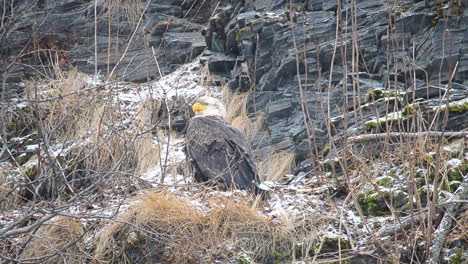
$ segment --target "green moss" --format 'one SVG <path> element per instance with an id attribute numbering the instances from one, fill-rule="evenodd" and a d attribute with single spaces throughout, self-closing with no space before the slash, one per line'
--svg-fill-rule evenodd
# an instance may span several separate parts
<path id="1" fill-rule="evenodd" d="M 431 163 L 431 164 L 435 162 L 435 153 L 427 153 L 425 156 L 425 160 L 427 163 Z"/>
<path id="2" fill-rule="evenodd" d="M 427 194 L 427 190 L 426 186 L 423 186 L 418 189 L 418 193 L 420 197 L 426 197 L 428 193 Z"/>
<path id="3" fill-rule="evenodd" d="M 390 125 L 397 124 L 401 124 L 401 122 L 408 120 L 412 117 L 412 115 L 404 116 L 401 111 L 397 112 L 394 112 L 390 113 L 383 117 L 378 119 L 378 121 L 374 119 L 375 120 L 368 121 L 365 123 L 365 127 L 368 132 L 374 128 L 386 127 L 387 123 Z"/>
<path id="4" fill-rule="evenodd" d="M 330 160 L 325 161 L 327 162 L 322 163 L 324 169 L 330 171 L 328 170 L 332 170 L 332 169 L 337 167 L 339 165 L 339 161 L 334 159 L 330 159 Z"/>
<path id="5" fill-rule="evenodd" d="M 330 150 L 331 146 L 332 145 L 328 143 L 324 145 L 322 149 L 322 153 L 324 156 L 328 154 Z"/>
<path id="6" fill-rule="evenodd" d="M 321 250 L 321 253 L 325 253 L 336 252 L 340 249 L 342 250 L 344 249 L 348 249 L 352 248 L 348 240 L 342 237 L 341 238 L 337 237 L 326 237 L 324 240 Z"/>
<path id="7" fill-rule="evenodd" d="M 402 115 L 406 117 L 407 117 L 414 114 L 415 112 L 414 107 L 411 103 L 410 105 L 405 106 L 402 111 Z"/>
<path id="8" fill-rule="evenodd" d="M 358 202 L 362 208 L 363 212 L 366 216 L 383 216 L 388 214 L 389 210 L 385 204 L 374 191 L 370 191 L 366 194 L 362 194 L 358 195 Z"/>
<path id="9" fill-rule="evenodd" d="M 450 250 L 451 251 L 452 251 L 451 257 L 448 261 L 443 263 L 454 264 L 459 264 L 466 263 L 466 260 L 463 255 L 464 249 L 457 247 Z"/>
<path id="10" fill-rule="evenodd" d="M 25 164 L 30 158 L 33 155 L 29 155 L 26 153 L 22 153 L 24 154 L 19 155 L 16 159 L 17 162 L 21 165 Z"/>
<path id="11" fill-rule="evenodd" d="M 397 171 L 396 169 L 390 169 L 389 173 L 388 174 L 389 176 L 395 179 L 398 178 Z"/>
<path id="12" fill-rule="evenodd" d="M 365 127 L 367 131 L 369 131 L 375 128 L 378 128 L 379 126 L 379 124 L 377 122 L 373 121 L 369 121 L 365 123 Z"/>
<path id="13" fill-rule="evenodd" d="M 459 167 L 452 169 L 448 171 L 447 176 L 449 181 L 463 181 L 463 177 L 468 174 L 468 163 L 467 161 L 463 161 L 462 165 L 459 166 Z"/>
<path id="14" fill-rule="evenodd" d="M 448 108 L 450 112 L 464 112 L 468 110 L 468 101 L 461 104 L 449 104 Z"/>
<path id="15" fill-rule="evenodd" d="M 241 38 L 242 32 L 249 30 L 250 30 L 250 26 L 245 26 L 247 27 L 244 27 L 238 30 L 237 31 L 235 38 L 236 41 L 239 42 L 241 41 Z"/>
<path id="16" fill-rule="evenodd" d="M 295 245 L 294 251 L 295 255 L 296 258 L 301 257 L 303 256 L 304 250 L 303 246 L 299 244 Z"/>
<path id="17" fill-rule="evenodd" d="M 343 115 L 339 115 L 341 116 L 338 116 L 330 118 L 330 121 L 333 123 L 339 122 L 339 121 L 343 120 L 344 116 L 343 118 Z"/>
<path id="18" fill-rule="evenodd" d="M 392 182 L 392 181 L 390 177 L 383 177 L 383 178 L 377 181 L 376 182 L 377 185 L 382 186 L 389 186 Z"/>
<path id="19" fill-rule="evenodd" d="M 237 256 L 237 260 L 238 264 L 250 264 L 252 263 L 248 258 L 247 256 L 243 255 L 238 257 Z"/>
<path id="20" fill-rule="evenodd" d="M 35 180 L 39 170 L 38 166 L 37 157 L 36 155 L 35 155 L 31 157 L 28 162 L 26 162 L 23 166 L 22 165 L 25 176 L 31 181 Z"/>
<path id="21" fill-rule="evenodd" d="M 279 264 L 284 263 L 290 258 L 287 256 L 286 256 L 282 253 L 278 251 L 274 251 L 273 254 L 273 262 L 271 263 L 275 264 Z"/>
<path id="22" fill-rule="evenodd" d="M 458 188 L 461 184 L 461 182 L 457 181 L 453 181 L 449 183 L 449 191 L 452 192 L 453 192 L 458 189 Z"/>
<path id="23" fill-rule="evenodd" d="M 402 96 L 397 96 L 393 95 L 396 93 L 394 91 L 390 91 L 389 93 L 385 92 L 385 95 L 381 98 L 377 99 L 376 102 L 381 102 L 394 103 L 398 103 L 403 99 Z"/>
<path id="24" fill-rule="evenodd" d="M 384 94 L 384 92 L 382 90 L 378 89 L 370 89 L 367 94 L 366 97 L 368 102 L 370 102 L 383 98 Z"/>
<path id="25" fill-rule="evenodd" d="M 368 215 L 374 215 L 378 216 L 385 215 L 385 214 L 381 209 L 380 211 L 380 207 L 377 202 L 378 202 L 378 200 L 377 196 L 372 196 L 368 198 L 366 202 L 367 202 L 367 211 Z"/>

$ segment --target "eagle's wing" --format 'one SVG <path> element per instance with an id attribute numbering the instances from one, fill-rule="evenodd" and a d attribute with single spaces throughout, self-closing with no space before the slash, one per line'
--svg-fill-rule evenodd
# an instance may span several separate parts
<path id="1" fill-rule="evenodd" d="M 195 171 L 195 176 L 196 180 L 205 182 L 211 180 L 222 183 L 229 187 L 234 187 L 242 189 L 255 189 L 258 179 L 255 165 L 252 159 L 252 155 L 245 139 L 239 131 L 220 118 L 211 116 L 197 117 L 190 120 L 186 133 L 186 151 L 188 156 L 191 160 Z"/>

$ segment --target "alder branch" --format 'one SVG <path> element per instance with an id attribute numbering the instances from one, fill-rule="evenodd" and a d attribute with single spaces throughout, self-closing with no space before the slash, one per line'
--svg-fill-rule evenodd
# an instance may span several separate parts
<path id="1" fill-rule="evenodd" d="M 449 233 L 455 218 L 460 212 L 461 207 L 462 209 L 461 203 L 455 203 L 449 202 L 453 200 L 456 201 L 462 200 L 466 200 L 468 196 L 468 177 L 465 177 L 462 183 L 455 192 L 453 196 L 446 202 L 445 211 L 446 211 L 442 220 L 437 229 L 434 233 L 432 241 L 432 246 L 429 252 L 429 256 L 426 263 L 434 264 L 439 263 L 440 254 L 444 245 L 446 238 Z"/>
<path id="2" fill-rule="evenodd" d="M 468 137 L 468 131 L 452 132 L 426 131 L 428 132 L 403 133 L 405 132 L 392 132 L 388 133 L 370 134 L 362 135 L 350 137 L 348 138 L 349 142 L 356 143 L 361 143 L 365 142 L 382 140 L 387 139 L 393 139 L 401 137 L 408 138 L 426 137 L 424 136 L 433 137 L 438 137 L 443 136 L 449 138 L 459 138 Z"/>

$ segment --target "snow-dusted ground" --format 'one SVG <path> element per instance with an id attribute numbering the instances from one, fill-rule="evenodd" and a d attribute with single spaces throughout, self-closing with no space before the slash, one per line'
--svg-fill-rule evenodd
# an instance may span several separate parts
<path id="1" fill-rule="evenodd" d="M 265 182 L 267 186 L 271 188 L 269 198 L 262 202 L 258 208 L 259 212 L 269 219 L 282 218 L 286 217 L 299 222 L 318 216 L 322 219 L 330 218 L 324 221 L 323 234 L 333 238 L 340 236 L 348 240 L 346 228 L 339 229 L 340 222 L 354 230 L 362 224 L 360 218 L 354 214 L 352 210 L 328 198 L 328 189 L 334 186 L 319 186 L 315 180 L 303 177 L 289 185 L 285 185 L 278 182 Z M 204 77 L 202 68 L 198 60 L 181 67 L 177 70 L 159 80 L 144 84 L 114 83 L 106 83 L 98 78 L 90 76 L 85 79 L 88 85 L 106 87 L 101 91 L 107 95 L 112 94 L 113 102 L 120 105 L 120 111 L 125 117 L 121 122 L 128 123 L 135 119 L 140 105 L 149 98 L 167 101 L 182 99 L 186 102 L 190 103 L 198 97 L 204 95 L 219 96 L 221 92 L 218 87 L 207 87 L 202 84 Z M 184 143 L 182 134 L 171 138 L 165 137 L 153 137 L 153 145 L 159 147 L 161 152 L 161 162 L 142 173 L 136 176 L 148 183 L 154 188 L 164 188 L 187 200 L 196 208 L 202 211 L 210 211 L 210 205 L 207 197 L 229 197 L 233 199 L 250 197 L 247 192 L 237 190 L 231 191 L 223 191 L 210 188 L 194 182 L 189 175 L 183 175 L 170 169 L 185 162 L 185 155 L 183 151 Z M 128 208 L 129 197 L 120 197 L 120 193 L 124 193 L 126 186 L 117 186 L 112 190 L 103 190 L 104 201 L 99 203 L 93 201 L 89 204 L 70 207 L 66 213 L 79 216 L 84 215 L 90 215 L 111 216 Z M 52 155 L 56 157 L 63 156 L 72 148 L 82 143 L 74 142 L 67 144 L 59 144 L 52 146 Z M 2 214 L 0 218 L 0 224 L 6 224 L 21 214 L 22 209 L 10 212 L 9 218 Z M 33 151 L 40 147 L 35 144 L 26 147 L 28 151 Z M 336 221 L 337 215 L 341 217 L 340 221 Z M 162 183 L 162 174 L 166 174 Z M 19 106 L 25 103 L 20 101 Z"/>
<path id="2" fill-rule="evenodd" d="M 319 234 L 324 238 L 347 240 L 351 246 L 351 250 L 360 251 L 373 250 L 372 233 L 386 223 L 397 221 L 391 217 L 370 217 L 366 219 L 358 215 L 350 203 L 351 199 L 335 198 L 330 195 L 332 189 L 337 187 L 333 184 L 320 184 L 316 178 L 298 176 L 288 185 L 278 182 L 264 182 L 271 190 L 267 199 L 259 203 L 256 209 L 268 219 L 274 220 L 287 218 L 298 224 L 309 221 L 315 223 Z M 149 98 L 167 101 L 175 101 L 182 98 L 189 103 L 198 97 L 204 95 L 219 96 L 221 93 L 218 87 L 207 87 L 202 84 L 203 75 L 199 61 L 195 61 L 182 67 L 159 80 L 146 84 L 106 83 L 94 77 L 88 77 L 87 84 L 105 86 L 104 94 L 112 94 L 114 102 L 120 105 L 125 119 L 121 122 L 126 123 L 135 120 L 140 105 Z M 171 169 L 185 163 L 184 142 L 182 134 L 170 137 L 153 137 L 153 144 L 160 149 L 161 162 L 134 176 L 147 183 L 154 189 L 165 189 L 186 200 L 201 212 L 208 212 L 211 208 L 210 197 L 227 197 L 236 201 L 244 201 L 251 196 L 247 192 L 238 190 L 230 191 L 223 191 L 207 187 L 194 182 L 190 175 L 182 175 L 180 171 Z M 102 190 L 103 196 L 101 201 L 91 201 L 85 204 L 70 207 L 62 213 L 77 216 L 91 216 L 110 217 L 125 211 L 131 204 L 139 201 L 122 195 L 128 186 L 118 185 L 111 190 Z M 5 226 L 19 218 L 25 211 L 22 207 L 0 215 L 0 227 Z M 67 153 L 70 149 L 86 142 L 85 138 L 83 142 L 72 142 L 68 144 L 59 144 L 52 146 L 52 155 L 58 157 Z M 446 164 L 451 167 L 459 166 L 460 160 L 450 160 Z M 26 146 L 27 151 L 34 151 L 41 146 L 37 144 Z M 24 107 L 24 102 L 19 101 L 18 106 Z M 83 218 L 83 222 L 90 221 L 92 218 Z M 379 237 L 382 241 L 390 239 L 387 237 Z"/>

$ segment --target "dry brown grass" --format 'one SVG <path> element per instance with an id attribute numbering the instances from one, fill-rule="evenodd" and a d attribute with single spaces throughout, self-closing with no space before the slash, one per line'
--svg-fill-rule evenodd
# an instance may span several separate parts
<path id="1" fill-rule="evenodd" d="M 21 190 L 14 190 L 16 184 L 20 177 L 19 175 L 19 171 L 15 170 L 15 167 L 9 163 L 2 163 L 0 166 L 0 211 L 4 212 L 11 209 L 15 208 L 21 203 L 22 199 L 21 194 Z"/>
<path id="2" fill-rule="evenodd" d="M 84 228 L 80 221 L 76 219 L 63 217 L 59 217 L 42 225 L 34 235 L 30 243 L 21 255 L 21 258 L 39 258 L 50 255 L 55 255 L 52 257 L 46 257 L 46 261 L 40 263 L 86 263 L 84 255 L 84 245 L 81 240 L 81 239 L 84 234 Z"/>
<path id="3" fill-rule="evenodd" d="M 140 173 L 145 173 L 149 169 L 158 164 L 160 160 L 160 146 L 154 144 L 153 136 L 150 129 L 158 122 L 158 118 L 157 114 L 161 107 L 161 101 L 150 98 L 140 104 L 132 129 L 136 133 L 140 133 L 141 135 L 135 139 L 135 150 L 137 157 L 137 171 Z"/>
<path id="4" fill-rule="evenodd" d="M 257 168 L 260 176 L 262 180 L 271 180 L 275 181 L 280 179 L 293 170 L 295 165 L 295 157 L 294 153 L 284 151 L 280 151 L 275 153 L 270 154 L 266 159 L 258 163 Z"/>
<path id="5" fill-rule="evenodd" d="M 116 222 L 107 226 L 102 233 L 97 243 L 96 254 L 96 262 L 127 263 L 149 262 L 150 263 L 164 261 L 168 262 L 173 258 L 177 258 L 179 263 L 187 262 L 191 260 L 191 256 L 187 254 L 193 242 L 189 239 L 199 232 L 199 226 L 202 222 L 202 215 L 184 201 L 166 193 L 152 193 L 141 197 L 142 200 L 133 206 L 121 216 L 122 222 Z M 138 259 L 143 256 L 143 259 Z"/>
<path id="6" fill-rule="evenodd" d="M 250 252 L 254 258 L 260 261 L 271 259 L 274 252 L 286 252 L 290 254 L 292 230 L 278 224 L 275 224 L 252 209 L 247 201 L 239 204 L 229 201 L 216 200 L 216 206 L 208 213 L 196 210 L 192 205 L 168 192 L 160 192 L 158 193 L 149 193 L 139 196 L 141 200 L 121 216 L 121 221 L 112 223 L 105 228 L 97 242 L 96 253 L 96 262 L 117 263 L 135 263 L 140 262 L 157 263 L 212 263 L 216 260 L 234 258 L 241 252 Z"/>
<path id="7" fill-rule="evenodd" d="M 133 124 L 134 120 L 126 119 L 125 114 L 119 112 L 120 106 L 118 101 L 114 100 L 112 87 L 105 87 L 101 89 L 87 80 L 88 76 L 75 70 L 67 72 L 56 71 L 57 79 L 28 83 L 25 90 L 28 99 L 33 101 L 31 108 L 35 111 L 41 121 L 36 124 L 41 132 L 39 140 L 46 142 L 49 148 L 53 148 L 62 144 L 66 146 L 74 146 L 61 153 L 59 157 L 55 154 L 49 156 L 51 166 L 43 166 L 34 177 L 34 179 L 48 179 L 44 186 L 54 195 L 71 188 L 64 186 L 66 176 L 68 182 L 72 177 L 77 186 L 82 186 L 98 179 L 97 175 L 102 175 L 111 173 L 118 176 L 120 172 L 124 173 L 137 169 L 147 168 L 148 161 L 142 157 L 157 157 L 158 151 L 148 145 L 150 138 L 145 135 L 138 139 L 140 130 L 136 130 L 137 126 Z M 56 173 L 57 166 L 63 171 L 62 175 Z M 52 179 L 49 175 L 59 175 Z M 147 122 L 143 119 L 138 122 Z M 142 163 L 138 164 L 141 159 Z"/>
<path id="8" fill-rule="evenodd" d="M 138 131 L 144 131 L 150 128 L 158 122 L 158 113 L 160 110 L 162 105 L 162 101 L 153 98 L 149 98 L 140 103 L 138 108 L 134 124 L 134 129 Z"/>
<path id="9" fill-rule="evenodd" d="M 246 105 L 248 97 L 248 93 L 232 93 L 229 88 L 225 87 L 223 90 L 222 100 L 225 106 L 226 106 L 227 114 L 227 121 L 231 123 L 236 117 L 241 116 L 246 116 Z"/>
<path id="10" fill-rule="evenodd" d="M 124 120 L 125 116 L 117 110 L 120 106 L 106 92 L 100 91 L 86 80 L 88 76 L 75 70 L 67 72 L 56 72 L 59 79 L 47 81 L 43 83 L 31 82 L 26 85 L 26 92 L 28 99 L 41 101 L 34 106 L 42 120 L 43 129 L 49 140 L 54 143 L 61 143 L 77 141 L 84 141 L 80 145 L 72 149 L 67 158 L 72 161 L 84 159 L 73 166 L 94 171 L 105 171 L 115 167 L 124 170 L 135 168 L 139 171 L 143 171 L 157 163 L 159 159 L 159 148 L 153 145 L 150 132 L 142 133 L 150 128 L 158 118 L 155 114 L 159 110 L 160 102 L 153 100 L 145 100 L 139 108 L 135 120 Z"/>
<path id="11" fill-rule="evenodd" d="M 247 140 L 251 140 L 254 136 L 256 136 L 261 129 L 263 125 L 264 121 L 264 113 L 258 112 L 253 120 L 249 118 L 245 115 L 240 115 L 236 117 L 231 121 L 231 125 L 236 128 L 240 130 Z"/>
<path id="12" fill-rule="evenodd" d="M 94 93 L 86 82 L 86 75 L 75 70 L 67 72 L 57 72 L 58 78 L 55 80 L 51 80 L 42 83 L 38 82 L 26 82 L 25 92 L 28 100 L 37 101 L 39 102 L 33 105 L 33 110 L 37 112 L 38 117 L 41 118 L 46 133 L 54 131 L 56 139 L 68 139 L 78 137 L 81 132 L 80 125 L 91 120 L 90 113 L 95 113 L 97 108 L 99 108 L 98 101 L 98 94 Z"/>
<path id="13" fill-rule="evenodd" d="M 118 17 L 125 17 L 131 25 L 136 25 L 143 11 L 143 8 L 141 4 L 141 1 L 137 0 L 100 0 L 99 3 L 107 8 L 104 14 L 99 14 L 99 17 L 110 17 L 113 19 L 122 19 Z"/>
<path id="14" fill-rule="evenodd" d="M 248 200 L 241 203 L 236 203 L 230 200 L 228 200 L 214 209 L 205 217 L 207 226 L 206 243 L 211 243 L 214 248 L 218 245 L 225 245 L 226 247 L 219 250 L 218 254 L 222 257 L 222 254 L 231 253 L 233 257 L 238 252 L 226 250 L 226 248 L 239 247 L 251 252 L 255 260 L 265 261 L 270 258 L 273 252 L 280 252 L 288 254 L 291 247 L 291 242 L 292 232 L 291 226 L 283 226 L 274 224 L 256 211 L 250 206 Z"/>
<path id="15" fill-rule="evenodd" d="M 158 164 L 160 160 L 160 150 L 158 146 L 153 143 L 153 138 L 151 134 L 146 134 L 136 139 L 135 146 L 135 150 L 137 157 L 137 171 L 140 173 L 145 173 L 151 168 Z"/>
<path id="16" fill-rule="evenodd" d="M 231 125 L 240 130 L 247 139 L 250 140 L 260 131 L 264 123 L 265 116 L 264 113 L 258 112 L 252 119 L 247 116 L 246 107 L 248 99 L 248 93 L 232 93 L 226 86 L 223 90 L 222 100 L 226 107 L 227 113 L 227 120 Z"/>
<path id="17" fill-rule="evenodd" d="M 447 243 L 451 243 L 457 240 L 461 240 L 465 243 L 467 243 L 468 241 L 468 211 L 465 204 L 465 206 L 465 210 L 460 210 L 462 211 L 461 215 L 459 215 L 455 222 L 455 224 L 452 230 L 448 236 L 447 239 Z"/>

